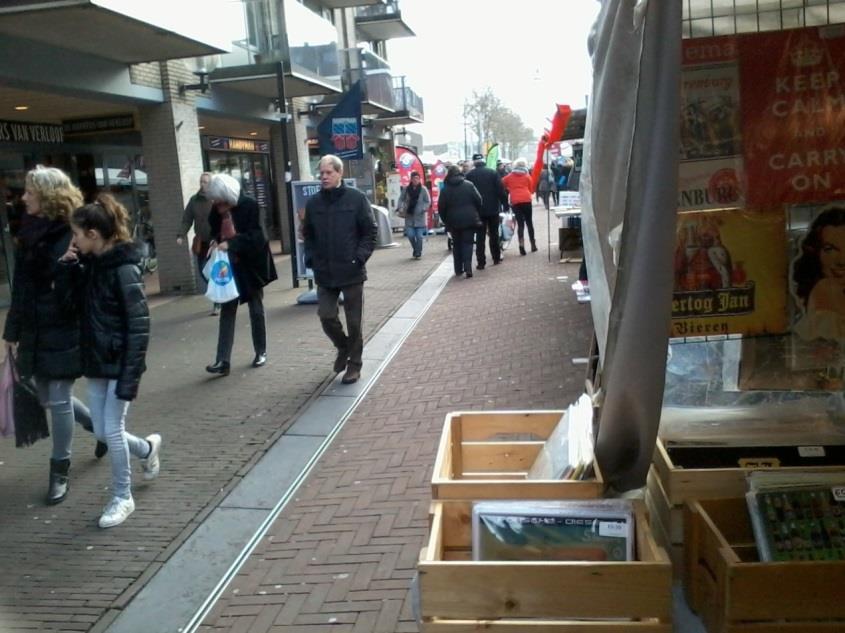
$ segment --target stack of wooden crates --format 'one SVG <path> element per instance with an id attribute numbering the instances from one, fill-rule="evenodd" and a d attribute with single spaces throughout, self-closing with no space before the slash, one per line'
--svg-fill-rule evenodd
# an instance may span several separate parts
<path id="1" fill-rule="evenodd" d="M 818 561 L 765 563 L 759 561 L 745 498 L 748 473 L 756 468 L 684 468 L 674 463 L 665 445 L 658 439 L 648 479 L 645 498 L 657 542 L 670 552 L 675 579 L 682 582 L 690 608 L 701 617 L 709 633 L 845 633 L 845 562 L 826 562 Z M 805 472 L 843 471 L 843 466 L 778 469 Z"/>
<path id="2" fill-rule="evenodd" d="M 671 564 L 665 551 L 655 543 L 642 503 L 636 507 L 636 562 L 571 562 L 563 561 L 517 562 L 472 561 L 471 548 L 471 516 L 473 500 L 563 500 L 601 498 L 605 487 L 598 468 L 594 481 L 527 480 L 525 475 L 564 411 L 519 411 L 515 412 L 460 412 L 447 415 L 433 473 L 429 540 L 418 561 L 422 625 L 424 633 L 474 631 L 488 628 L 503 632 L 559 630 L 571 633 L 623 633 L 630 630 L 640 633 L 671 633 Z"/>

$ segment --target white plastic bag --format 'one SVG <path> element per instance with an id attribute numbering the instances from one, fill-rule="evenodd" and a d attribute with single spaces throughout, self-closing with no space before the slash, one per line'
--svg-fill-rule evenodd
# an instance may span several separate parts
<path id="1" fill-rule="evenodd" d="M 238 298 L 239 294 L 235 281 L 231 264 L 227 253 L 215 248 L 202 272 L 208 278 L 208 286 L 205 295 L 208 299 L 217 304 L 226 303 Z"/>

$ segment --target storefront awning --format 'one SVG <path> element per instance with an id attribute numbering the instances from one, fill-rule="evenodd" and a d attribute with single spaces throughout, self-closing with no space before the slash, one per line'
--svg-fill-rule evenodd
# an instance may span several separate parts
<path id="1" fill-rule="evenodd" d="M 119 0 L 5 0 L 0 7 L 0 35 L 21 37 L 70 50 L 86 53 L 117 62 L 129 64 L 217 54 L 227 50 L 211 42 L 198 39 L 186 33 L 146 20 L 143 16 L 147 14 L 137 10 L 129 11 L 130 5 Z"/>
<path id="2" fill-rule="evenodd" d="M 228 88 L 242 92 L 272 99 L 278 98 L 277 74 L 279 66 L 277 62 L 215 69 L 209 77 L 210 84 L 224 84 Z M 284 71 L 285 98 L 335 94 L 341 91 L 340 78 L 321 77 L 293 64 L 290 69 Z"/>

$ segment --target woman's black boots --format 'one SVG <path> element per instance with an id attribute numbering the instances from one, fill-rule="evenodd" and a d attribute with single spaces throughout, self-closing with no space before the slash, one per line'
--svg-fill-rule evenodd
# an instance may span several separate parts
<path id="1" fill-rule="evenodd" d="M 535 240 L 532 239 L 531 242 L 531 252 L 535 252 L 538 250 Z"/>
<path id="2" fill-rule="evenodd" d="M 62 502 L 66 498 L 69 487 L 69 475 L 70 459 L 58 460 L 50 459 L 50 465 L 49 488 L 46 501 L 48 505 L 55 505 Z"/>

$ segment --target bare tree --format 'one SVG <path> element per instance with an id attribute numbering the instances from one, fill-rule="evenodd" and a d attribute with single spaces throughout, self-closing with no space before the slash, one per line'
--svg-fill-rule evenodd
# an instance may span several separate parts
<path id="1" fill-rule="evenodd" d="M 491 88 L 487 87 L 480 93 L 473 91 L 471 99 L 465 101 L 463 113 L 465 119 L 476 134 L 479 153 L 484 142 L 490 142 L 492 135 L 492 121 L 503 108 L 500 100 L 493 92 Z"/>
<path id="2" fill-rule="evenodd" d="M 495 141 L 500 143 L 502 150 L 502 155 L 512 158 L 516 158 L 515 154 L 519 152 L 522 147 L 533 139 L 534 135 L 531 129 L 526 127 L 521 118 L 515 112 L 505 107 L 494 119 L 492 127 L 492 134 Z"/>
<path id="3" fill-rule="evenodd" d="M 463 116 L 475 133 L 477 140 L 477 151 L 481 152 L 484 145 L 491 145 L 496 142 L 500 144 L 503 155 L 509 156 L 533 139 L 533 132 L 525 126 L 519 115 L 503 105 L 501 101 L 493 92 L 491 88 L 487 87 L 482 92 L 473 91 L 471 98 L 464 102 Z"/>

